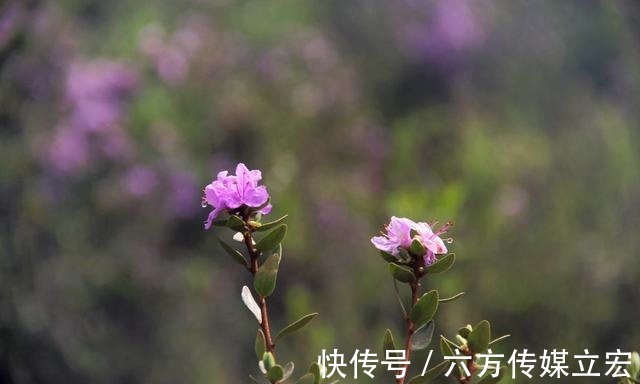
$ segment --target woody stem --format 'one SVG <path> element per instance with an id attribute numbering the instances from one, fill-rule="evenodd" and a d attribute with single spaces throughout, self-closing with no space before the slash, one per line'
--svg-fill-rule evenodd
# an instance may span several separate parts
<path id="1" fill-rule="evenodd" d="M 410 361 L 412 349 L 411 347 L 412 341 L 413 336 L 415 332 L 414 325 L 408 313 L 405 319 L 406 334 L 405 343 L 405 356 L 407 361 Z M 412 300 L 411 309 L 417 303 L 418 299 L 420 283 L 418 281 L 410 283 L 412 295 Z M 405 366 L 405 376 L 396 379 L 396 384 L 404 384 L 405 379 L 409 364 L 407 363 Z"/>
<path id="2" fill-rule="evenodd" d="M 266 350 L 275 355 L 275 344 L 273 340 L 269 322 L 267 303 L 265 297 L 260 296 L 258 303 L 261 313 L 262 321 L 260 325 L 265 337 L 266 346 Z M 243 231 L 243 234 L 244 243 L 250 257 L 250 264 L 248 269 L 254 278 L 258 270 L 258 259 L 260 255 L 260 251 L 255 248 L 251 229 L 247 229 Z M 248 218 L 244 218 L 245 224 L 248 220 Z M 251 228 L 250 226 L 246 225 L 246 228 Z"/>

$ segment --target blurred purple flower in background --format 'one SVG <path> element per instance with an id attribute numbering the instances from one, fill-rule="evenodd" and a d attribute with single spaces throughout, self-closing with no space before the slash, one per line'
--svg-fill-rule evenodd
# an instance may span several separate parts
<path id="1" fill-rule="evenodd" d="M 201 20 L 196 17 L 191 17 L 185 25 L 166 38 L 162 29 L 155 25 L 150 25 L 143 29 L 140 34 L 140 51 L 152 60 L 155 71 L 160 78 L 169 85 L 176 85 L 183 82 L 188 75 L 190 63 L 197 52 L 201 45 L 201 38 L 199 30 L 202 24 Z"/>
<path id="2" fill-rule="evenodd" d="M 121 159 L 130 157 L 132 149 L 128 135 L 121 126 L 126 97 L 130 95 L 137 85 L 137 75 L 132 69 L 121 63 L 106 60 L 86 61 L 74 61 L 68 67 L 65 84 L 65 94 L 69 110 L 65 119 L 57 126 L 45 160 L 58 172 L 64 174 L 83 172 L 101 155 L 110 159 Z"/>
<path id="3" fill-rule="evenodd" d="M 18 1 L 9 1 L 0 8 L 0 48 L 4 47 L 14 34 L 17 28 L 21 26 L 26 15 L 26 11 L 23 4 Z"/>
<path id="4" fill-rule="evenodd" d="M 193 217 L 196 212 L 197 204 L 199 198 L 198 193 L 197 181 L 195 177 L 185 170 L 176 169 L 169 172 L 168 179 L 168 192 L 166 203 L 166 208 L 169 214 L 175 217 L 186 218 Z"/>
<path id="5" fill-rule="evenodd" d="M 156 172 L 150 167 L 142 165 L 136 165 L 126 172 L 122 180 L 122 186 L 126 192 L 135 197 L 145 197 L 152 193 L 158 183 L 158 178 Z"/>
<path id="6" fill-rule="evenodd" d="M 228 175 L 228 171 L 218 172 L 217 179 L 205 187 L 202 206 L 205 207 L 210 204 L 214 209 L 210 213 L 205 223 L 205 229 L 210 229 L 212 222 L 223 210 L 234 210 L 243 206 L 255 208 L 259 208 L 258 213 L 267 214 L 271 211 L 272 206 L 268 203 L 269 199 L 269 195 L 265 186 L 259 186 L 258 183 L 262 178 L 261 171 L 257 170 L 249 170 L 243 163 L 239 163 L 236 168 L 236 175 Z"/>
<path id="7" fill-rule="evenodd" d="M 403 10 L 409 13 L 407 21 L 401 31 L 401 36 L 410 52 L 415 55 L 446 65 L 458 60 L 459 56 L 469 50 L 480 45 L 484 39 L 484 31 L 477 14 L 468 0 L 442 0 L 435 2 L 435 6 L 427 6 L 422 2 L 416 3 L 411 1 L 405 3 L 408 9 Z"/>

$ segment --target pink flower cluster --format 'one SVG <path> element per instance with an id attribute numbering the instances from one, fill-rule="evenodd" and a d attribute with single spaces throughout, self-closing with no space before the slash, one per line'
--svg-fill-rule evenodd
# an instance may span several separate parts
<path id="1" fill-rule="evenodd" d="M 203 207 L 210 206 L 214 208 L 210 213 L 205 223 L 205 229 L 210 229 L 212 222 L 222 211 L 234 211 L 244 206 L 254 208 L 261 214 L 268 214 L 273 207 L 268 203 L 269 197 L 266 187 L 258 184 L 262 177 L 260 170 L 249 170 L 243 163 L 239 163 L 236 168 L 236 175 L 229 175 L 228 171 L 219 172 L 216 179 L 204 188 Z"/>
<path id="2" fill-rule="evenodd" d="M 397 257 L 402 249 L 408 250 L 414 240 L 418 240 L 426 250 L 424 257 L 425 265 L 431 265 L 437 260 L 436 255 L 444 254 L 448 252 L 444 241 L 440 236 L 449 228 L 450 224 L 446 224 L 434 232 L 432 226 L 427 223 L 421 222 L 415 222 L 407 218 L 400 218 L 393 216 L 390 221 L 385 227 L 386 232 L 379 236 L 373 237 L 371 241 L 377 249 Z"/>

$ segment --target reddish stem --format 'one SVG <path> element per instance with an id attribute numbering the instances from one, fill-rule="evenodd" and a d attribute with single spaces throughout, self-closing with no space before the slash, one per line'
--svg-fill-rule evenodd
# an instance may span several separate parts
<path id="1" fill-rule="evenodd" d="M 410 361 L 412 349 L 411 346 L 413 336 L 415 332 L 414 325 L 408 313 L 405 319 L 406 332 L 405 347 L 405 356 L 407 361 Z M 418 282 L 410 283 L 412 294 L 411 309 L 416 304 L 418 300 L 420 283 Z M 405 366 L 405 375 L 401 378 L 397 378 L 396 381 L 397 384 L 404 384 L 408 372 L 409 364 L 408 362 Z"/>
<path id="2" fill-rule="evenodd" d="M 262 321 L 260 325 L 265 337 L 266 346 L 266 350 L 275 355 L 275 344 L 273 340 L 269 322 L 267 305 L 265 297 L 260 296 L 258 303 L 261 313 Z M 244 242 L 250 257 L 250 264 L 248 269 L 254 278 L 258 270 L 258 259 L 261 253 L 254 246 L 251 229 L 246 229 L 243 233 Z M 245 223 L 249 220 L 245 217 L 244 219 Z M 247 223 L 246 228 L 251 228 Z"/>

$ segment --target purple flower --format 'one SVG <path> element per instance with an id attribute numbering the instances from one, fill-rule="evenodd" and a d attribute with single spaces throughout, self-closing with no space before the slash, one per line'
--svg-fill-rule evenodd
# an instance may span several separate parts
<path id="1" fill-rule="evenodd" d="M 386 252 L 395 256 L 398 255 L 401 248 L 408 249 L 412 242 L 411 233 L 412 227 L 416 224 L 412 220 L 405 218 L 400 218 L 392 216 L 389 224 L 385 226 L 386 234 L 374 237 L 371 240 L 375 247 L 382 251 Z"/>
<path id="2" fill-rule="evenodd" d="M 151 194 L 158 184 L 158 178 L 156 172 L 150 167 L 142 165 L 137 165 L 127 171 L 122 180 L 122 185 L 127 193 L 135 197 L 144 197 Z"/>
<path id="3" fill-rule="evenodd" d="M 432 227 L 428 224 L 423 222 L 415 223 L 413 228 L 417 233 L 416 237 L 425 248 L 427 251 L 424 257 L 425 265 L 432 265 L 436 260 L 436 255 L 448 253 L 448 251 L 443 240 L 439 235 L 446 232 L 451 223 L 447 223 L 435 232 L 433 232 Z"/>
<path id="4" fill-rule="evenodd" d="M 210 213 L 205 223 L 205 229 L 210 229 L 212 222 L 223 210 L 234 211 L 244 206 L 254 208 L 260 208 L 257 212 L 264 214 L 268 214 L 271 210 L 272 206 L 268 203 L 269 199 L 269 195 L 265 186 L 259 186 L 258 183 L 262 178 L 261 171 L 257 170 L 249 170 L 243 163 L 239 163 L 236 168 L 236 175 L 229 175 L 227 171 L 219 172 L 216 179 L 204 188 L 203 207 L 210 205 L 215 209 Z"/>
<path id="5" fill-rule="evenodd" d="M 434 232 L 430 224 L 422 222 L 417 223 L 407 218 L 400 218 L 393 216 L 389 224 L 385 226 L 386 233 L 381 236 L 372 237 L 371 241 L 377 249 L 388 253 L 396 257 L 402 249 L 408 250 L 413 240 L 418 240 L 426 250 L 424 257 L 425 265 L 431 265 L 437 260 L 436 255 L 444 254 L 448 252 L 444 240 L 439 236 L 447 231 L 451 224 L 447 223 Z"/>

